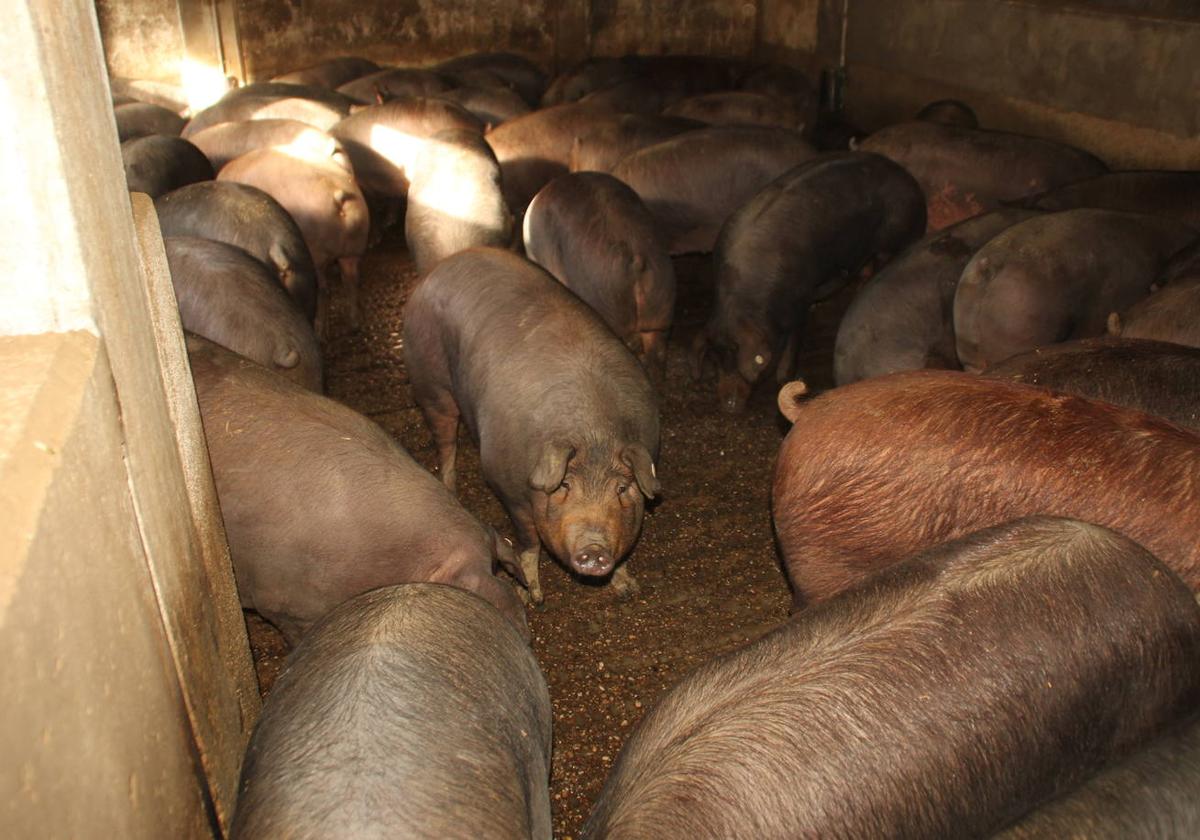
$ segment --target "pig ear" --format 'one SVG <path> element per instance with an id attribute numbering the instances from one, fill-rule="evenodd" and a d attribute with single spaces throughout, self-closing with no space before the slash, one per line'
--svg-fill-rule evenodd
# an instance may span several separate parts
<path id="1" fill-rule="evenodd" d="M 493 542 L 494 557 L 493 574 L 497 565 L 501 567 L 524 586 L 528 586 L 524 572 L 521 568 L 511 542 L 504 538 L 493 528 L 489 525 L 484 525 L 485 528 Z"/>
<path id="2" fill-rule="evenodd" d="M 279 242 L 273 242 L 270 247 L 268 255 L 269 259 L 278 272 L 282 274 L 289 270 L 290 266 L 288 258 Z"/>
<path id="3" fill-rule="evenodd" d="M 777 400 L 779 411 L 793 424 L 799 416 L 803 399 L 808 390 L 803 380 L 795 380 L 784 385 L 778 393 Z"/>
<path id="4" fill-rule="evenodd" d="M 621 460 L 630 467 L 640 490 L 648 498 L 653 498 L 661 492 L 661 486 L 656 476 L 655 466 L 647 449 L 639 444 L 632 444 L 625 447 L 621 455 Z"/>
<path id="5" fill-rule="evenodd" d="M 529 478 L 530 486 L 547 494 L 552 494 L 561 484 L 565 475 L 567 464 L 576 451 L 566 444 L 558 443 L 545 444 L 538 462 Z"/>

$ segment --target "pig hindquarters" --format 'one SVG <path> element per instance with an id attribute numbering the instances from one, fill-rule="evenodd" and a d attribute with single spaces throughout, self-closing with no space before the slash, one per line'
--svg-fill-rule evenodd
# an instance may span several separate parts
<path id="1" fill-rule="evenodd" d="M 492 607 L 474 596 L 442 585 L 415 584 L 377 589 L 342 604 L 317 625 L 293 653 L 266 703 L 247 749 L 232 833 L 234 840 L 290 838 L 410 838 L 478 840 L 551 840 L 551 818 L 548 789 L 551 743 L 551 704 L 545 681 L 527 644 Z"/>
<path id="2" fill-rule="evenodd" d="M 451 494 L 375 424 L 341 404 L 305 390 L 259 366 L 200 339 L 191 338 L 189 355 L 217 491 L 242 604 L 261 613 L 294 643 L 312 623 L 345 599 L 381 585 L 423 581 L 446 583 L 479 594 L 499 609 L 524 633 L 524 611 L 512 587 L 492 574 L 497 562 L 515 571 L 511 549 L 459 505 Z"/>
<path id="3" fill-rule="evenodd" d="M 1112 531 L 1072 520 L 1037 517 L 1000 525 L 933 549 L 828 602 L 800 613 L 784 626 L 743 648 L 705 664 L 686 677 L 643 719 L 625 744 L 583 833 L 585 840 L 641 840 L 645 838 L 954 838 L 985 837 L 1047 799 L 1070 788 L 1190 714 L 1200 699 L 1200 610 L 1185 586 L 1146 550 Z"/>
<path id="4" fill-rule="evenodd" d="M 404 314 L 404 345 L 414 398 L 427 419 L 439 452 L 443 481 L 454 488 L 457 429 L 460 416 L 479 444 L 483 475 L 508 511 L 516 531 L 524 578 L 534 603 L 542 598 L 536 567 L 542 545 L 581 576 L 607 576 L 632 547 L 640 531 L 645 498 L 652 498 L 660 491 L 653 464 L 659 445 L 659 418 L 653 388 L 637 360 L 592 310 L 542 270 L 510 252 L 476 248 L 444 259 L 413 292 Z M 625 593 L 633 587 L 626 571 L 618 569 L 612 583 Z"/>

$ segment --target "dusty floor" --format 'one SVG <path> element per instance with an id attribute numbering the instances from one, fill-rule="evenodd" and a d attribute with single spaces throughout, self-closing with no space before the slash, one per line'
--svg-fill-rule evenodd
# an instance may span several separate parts
<path id="1" fill-rule="evenodd" d="M 662 412 L 664 434 L 658 470 L 665 494 L 646 518 L 643 535 L 628 563 L 642 590 L 630 601 L 620 601 L 606 588 L 578 584 L 561 568 L 543 559 L 544 606 L 528 611 L 535 649 L 547 679 L 554 705 L 554 753 L 551 789 L 557 838 L 575 837 L 624 740 L 644 712 L 691 667 L 765 633 L 786 619 L 789 594 L 774 550 L 768 504 L 773 462 L 787 425 L 776 409 L 773 382 L 756 390 L 746 415 L 731 418 L 718 412 L 712 378 L 695 385 L 688 376 L 685 351 L 706 316 L 712 291 L 708 257 L 678 259 L 679 303 Z M 346 331 L 334 317 L 334 339 L 325 347 L 329 395 L 366 414 L 396 436 L 418 461 L 432 469 L 435 458 L 429 434 L 408 393 L 401 341 L 401 312 L 416 279 L 401 237 L 391 237 L 370 252 L 364 264 L 362 300 L 366 315 L 362 331 Z M 799 369 L 812 389 L 830 387 L 830 351 L 836 319 L 850 298 L 846 293 L 815 308 L 811 336 Z M 468 510 L 510 535 L 506 514 L 479 477 L 476 450 L 470 443 L 459 448 L 460 495 Z M 248 617 L 252 645 L 263 691 L 268 693 L 287 651 L 281 636 L 255 616 Z"/>

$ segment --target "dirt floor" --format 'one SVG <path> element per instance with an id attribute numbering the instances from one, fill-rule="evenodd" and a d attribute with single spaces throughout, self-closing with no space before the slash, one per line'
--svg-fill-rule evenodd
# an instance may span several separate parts
<path id="1" fill-rule="evenodd" d="M 642 590 L 629 601 L 618 600 L 608 588 L 584 585 L 544 558 L 541 571 L 546 604 L 528 611 L 535 650 L 549 685 L 554 708 L 554 752 L 551 788 L 556 838 L 568 840 L 577 834 L 627 735 L 649 707 L 690 668 L 768 632 L 786 619 L 789 595 L 775 552 L 768 509 L 773 461 L 787 427 L 776 409 L 773 381 L 757 389 L 744 416 L 731 417 L 718 411 L 712 376 L 697 385 L 688 377 L 685 351 L 706 316 L 713 291 L 708 256 L 678 259 L 679 302 L 662 407 L 663 438 L 658 470 L 665 494 L 646 516 L 642 538 L 627 562 Z M 371 250 L 364 263 L 362 298 L 366 318 L 361 331 L 349 331 L 334 311 L 333 338 L 325 347 L 328 394 L 367 415 L 388 430 L 427 468 L 436 464 L 430 436 L 408 392 L 401 338 L 401 311 L 416 279 L 401 236 L 393 236 Z M 833 329 L 850 296 L 846 293 L 814 308 L 809 342 L 799 370 L 813 390 L 829 387 Z M 512 534 L 505 514 L 480 477 L 476 448 L 466 441 L 459 449 L 459 492 L 464 506 L 505 534 Z M 269 625 L 252 615 L 247 618 L 261 686 L 268 693 L 287 653 L 284 641 Z"/>

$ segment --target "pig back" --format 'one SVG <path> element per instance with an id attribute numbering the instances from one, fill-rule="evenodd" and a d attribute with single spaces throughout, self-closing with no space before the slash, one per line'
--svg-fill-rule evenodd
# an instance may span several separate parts
<path id="1" fill-rule="evenodd" d="M 551 838 L 548 786 L 551 737 L 551 706 L 544 679 L 528 645 L 493 608 L 475 596 L 439 585 L 419 584 L 377 589 L 343 604 L 318 625 L 291 655 L 265 706 L 247 750 L 232 836 L 239 839 L 276 837 Z"/>
<path id="2" fill-rule="evenodd" d="M 683 679 L 639 724 L 624 747 L 582 835 L 586 840 L 655 837 L 985 837 L 1037 804 L 1064 791 L 1191 713 L 1200 697 L 1200 610 L 1186 587 L 1143 548 L 1114 532 L 1073 520 L 1037 517 L 997 526 L 930 550 L 819 607 L 809 608 L 758 641 L 706 664 Z"/>

